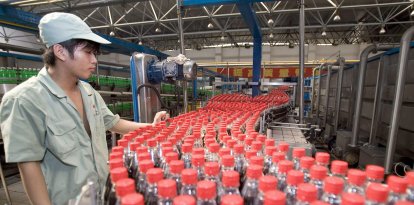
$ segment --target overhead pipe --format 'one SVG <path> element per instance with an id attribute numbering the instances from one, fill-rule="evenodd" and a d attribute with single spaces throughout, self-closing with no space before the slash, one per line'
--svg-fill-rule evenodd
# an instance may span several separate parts
<path id="1" fill-rule="evenodd" d="M 390 49 L 394 47 L 393 45 L 378 45 L 374 44 L 369 46 L 364 49 L 360 55 L 360 61 L 358 73 L 359 79 L 358 77 L 357 93 L 355 105 L 356 105 L 354 113 L 355 113 L 353 121 L 352 132 L 351 144 L 349 145 L 352 147 L 357 147 L 358 145 L 359 130 L 360 122 L 360 118 L 362 107 L 362 97 L 364 85 L 364 80 L 365 78 L 368 59 L 369 54 L 374 53 L 378 51 L 384 51 Z"/>
<path id="2" fill-rule="evenodd" d="M 387 143 L 385 162 L 385 169 L 387 173 L 391 173 L 393 160 L 396 144 L 399 127 L 399 122 L 400 112 L 402 104 L 406 77 L 406 72 L 408 61 L 408 57 L 410 46 L 411 41 L 414 34 L 414 26 L 411 26 L 403 35 L 400 44 L 399 63 L 397 76 L 395 97 L 394 98 L 393 109 L 391 113 L 391 117 L 389 135 Z"/>
<path id="3" fill-rule="evenodd" d="M 383 71 L 384 61 L 384 56 L 381 56 L 379 62 L 377 75 L 374 102 L 372 115 L 371 120 L 371 125 L 369 139 L 368 145 L 373 145 L 376 134 L 379 121 L 379 120 L 378 116 L 382 106 L 381 104 L 381 100 L 383 95 L 383 91 L 385 76 L 384 76 L 386 72 Z"/>
<path id="4" fill-rule="evenodd" d="M 304 123 L 304 76 L 305 56 L 305 40 L 304 42 L 305 36 L 305 19 L 304 0 L 300 0 L 300 6 L 299 4 L 300 9 L 299 30 L 299 59 L 300 64 L 299 75 L 300 82 L 299 83 L 300 88 L 299 90 L 300 94 L 299 115 L 299 123 L 302 124 Z"/>
<path id="5" fill-rule="evenodd" d="M 338 61 L 339 66 L 337 82 L 337 88 L 335 104 L 335 109 L 334 128 L 335 134 L 338 128 L 339 118 L 340 109 L 341 97 L 342 89 L 343 75 L 345 63 L 345 59 L 343 57 L 339 57 L 338 59 L 339 63 Z"/>
<path id="6" fill-rule="evenodd" d="M 327 120 L 328 113 L 329 107 L 329 97 L 330 83 L 331 77 L 332 65 L 327 65 L 327 70 L 328 70 L 326 82 L 326 90 L 325 107 L 326 105 L 325 110 L 324 122 L 323 124 L 326 128 Z"/>

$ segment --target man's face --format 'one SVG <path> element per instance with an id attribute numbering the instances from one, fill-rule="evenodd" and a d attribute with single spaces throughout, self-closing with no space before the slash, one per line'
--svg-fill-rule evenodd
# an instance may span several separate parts
<path id="1" fill-rule="evenodd" d="M 90 48 L 89 48 L 82 45 L 81 46 L 77 46 L 74 50 L 73 57 L 73 59 L 69 59 L 69 63 L 70 68 L 69 68 L 75 76 L 81 79 L 88 79 L 96 69 L 97 62 L 96 55 L 96 51 Z"/>

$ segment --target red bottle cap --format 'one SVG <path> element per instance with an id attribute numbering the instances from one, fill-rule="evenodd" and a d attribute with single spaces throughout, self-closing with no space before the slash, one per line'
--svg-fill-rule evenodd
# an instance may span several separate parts
<path id="1" fill-rule="evenodd" d="M 233 139 L 231 139 L 227 141 L 227 144 L 229 148 L 232 148 L 236 145 L 237 141 Z"/>
<path id="2" fill-rule="evenodd" d="M 123 153 L 119 152 L 112 152 L 111 154 L 110 152 L 109 159 L 109 160 L 116 159 L 122 159 L 123 155 Z"/>
<path id="3" fill-rule="evenodd" d="M 410 186 L 414 186 L 414 172 L 412 171 L 408 172 L 406 174 L 406 179 L 407 181 Z"/>
<path id="4" fill-rule="evenodd" d="M 259 179 L 262 175 L 262 171 L 263 167 L 258 165 L 254 165 L 254 164 L 247 167 L 247 172 L 246 174 L 248 178 L 257 179 Z"/>
<path id="5" fill-rule="evenodd" d="M 300 158 L 306 155 L 306 150 L 303 148 L 293 148 L 292 154 L 293 158 Z"/>
<path id="6" fill-rule="evenodd" d="M 203 155 L 203 157 L 205 153 L 203 148 L 193 148 L 193 153 L 191 154 L 196 155 Z"/>
<path id="7" fill-rule="evenodd" d="M 300 165 L 302 169 L 308 169 L 308 170 L 314 165 L 315 159 L 311 157 L 305 156 L 303 157 L 301 157 L 300 160 Z"/>
<path id="8" fill-rule="evenodd" d="M 132 193 L 124 196 L 121 201 L 121 205 L 144 205 L 144 197 L 140 194 L 136 193 Z"/>
<path id="9" fill-rule="evenodd" d="M 378 183 L 370 183 L 366 191 L 366 198 L 371 201 L 382 203 L 384 203 L 387 201 L 388 197 L 389 189 L 385 185 Z"/>
<path id="10" fill-rule="evenodd" d="M 196 205 L 196 201 L 194 197 L 189 195 L 180 195 L 176 197 L 175 197 L 173 201 L 173 205 Z"/>
<path id="11" fill-rule="evenodd" d="M 263 145 L 264 141 L 265 143 L 266 137 L 265 135 L 258 135 L 256 139 L 262 143 Z"/>
<path id="12" fill-rule="evenodd" d="M 265 141 L 265 145 L 266 147 L 271 146 L 275 146 L 275 140 L 273 139 L 266 139 Z"/>
<path id="13" fill-rule="evenodd" d="M 113 147 L 111 151 L 113 152 L 117 152 L 124 153 L 124 147 L 120 146 L 117 146 Z"/>
<path id="14" fill-rule="evenodd" d="M 306 202 L 310 203 L 316 201 L 318 196 L 317 197 L 318 192 L 316 187 L 312 184 L 306 183 L 300 183 L 298 187 L 298 192 L 297 197 L 298 195 L 298 200 L 303 201 L 301 202 Z"/>
<path id="15" fill-rule="evenodd" d="M 236 171 L 224 171 L 222 174 L 222 178 L 223 186 L 226 187 L 239 187 L 239 181 L 240 176 L 238 172 Z"/>
<path id="16" fill-rule="evenodd" d="M 165 179 L 163 180 L 162 180 L 157 183 L 158 193 L 159 197 L 166 198 L 173 198 L 177 195 L 176 190 L 176 181 L 169 179 Z"/>
<path id="17" fill-rule="evenodd" d="M 384 175 L 385 169 L 383 167 L 375 165 L 368 165 L 367 164 L 366 169 L 367 178 L 376 180 L 383 181 L 384 177 Z"/>
<path id="18" fill-rule="evenodd" d="M 331 167 L 331 171 L 333 174 L 337 174 L 346 175 L 348 167 L 348 163 L 344 161 L 338 160 L 334 160 L 333 162 L 332 160 Z"/>
<path id="19" fill-rule="evenodd" d="M 287 183 L 290 185 L 296 186 L 299 185 L 299 184 L 304 182 L 304 176 L 303 172 L 296 170 L 291 170 L 288 172 L 287 179 Z"/>
<path id="20" fill-rule="evenodd" d="M 333 177 L 326 177 L 324 180 L 324 190 L 325 192 L 330 193 L 336 195 L 340 194 L 343 191 L 344 181 L 342 178 L 331 176 Z"/>
<path id="21" fill-rule="evenodd" d="M 214 199 L 216 196 L 216 186 L 215 182 L 207 180 L 204 180 L 199 182 L 198 181 L 196 189 L 197 197 L 202 200 L 210 199 Z"/>
<path id="22" fill-rule="evenodd" d="M 405 201 L 398 201 L 394 204 L 397 205 L 414 205 L 414 202 L 407 201 L 403 200 Z"/>
<path id="23" fill-rule="evenodd" d="M 278 168 L 279 172 L 284 173 L 288 173 L 289 171 L 293 169 L 293 162 L 292 162 L 288 160 L 282 160 L 278 162 Z"/>
<path id="24" fill-rule="evenodd" d="M 257 132 L 252 132 L 248 135 L 254 139 L 256 139 L 256 138 L 258 134 Z"/>
<path id="25" fill-rule="evenodd" d="M 245 140 L 245 144 L 251 146 L 254 140 L 253 138 L 247 137 Z"/>
<path id="26" fill-rule="evenodd" d="M 313 202 L 312 201 L 311 205 L 329 205 L 329 203 L 323 201 L 317 200 Z"/>
<path id="27" fill-rule="evenodd" d="M 148 153 L 148 148 L 146 147 L 137 147 L 136 150 L 135 149 L 137 155 L 144 153 Z"/>
<path id="28" fill-rule="evenodd" d="M 247 159 L 249 159 L 249 161 L 251 157 L 256 156 L 257 156 L 257 150 L 253 149 L 249 150 L 247 150 L 245 154 Z"/>
<path id="29" fill-rule="evenodd" d="M 239 154 L 243 154 L 244 152 L 244 146 L 239 144 L 237 146 L 236 144 L 233 148 L 234 153 Z"/>
<path id="30" fill-rule="evenodd" d="M 126 148 L 128 145 L 128 140 L 124 139 L 121 139 L 117 141 L 118 146 L 120 146 L 124 148 Z"/>
<path id="31" fill-rule="evenodd" d="M 172 147 L 163 147 L 162 150 L 162 156 L 165 157 L 167 153 L 174 152 Z"/>
<path id="32" fill-rule="evenodd" d="M 223 165 L 223 166 L 228 167 L 233 167 L 235 162 L 234 157 L 231 155 L 225 155 L 221 157 L 221 161 Z"/>
<path id="33" fill-rule="evenodd" d="M 348 179 L 349 183 L 354 185 L 361 186 L 365 183 L 366 179 L 366 173 L 363 171 L 356 169 L 350 169 L 348 172 Z"/>
<path id="34" fill-rule="evenodd" d="M 147 141 L 147 145 L 150 147 L 154 147 L 158 144 L 157 143 L 156 139 L 148 139 Z"/>
<path id="35" fill-rule="evenodd" d="M 138 161 L 151 160 L 151 157 L 149 153 L 147 151 L 146 153 L 142 153 L 138 155 Z"/>
<path id="36" fill-rule="evenodd" d="M 216 162 L 206 162 L 204 166 L 205 168 L 205 174 L 209 176 L 218 176 L 220 169 L 220 165 Z"/>
<path id="37" fill-rule="evenodd" d="M 193 166 L 203 166 L 204 164 L 205 158 L 204 160 L 204 155 L 203 155 L 196 154 L 192 156 L 192 162 Z"/>
<path id="38" fill-rule="evenodd" d="M 259 190 L 260 190 L 264 193 L 271 190 L 276 190 L 278 181 L 276 177 L 268 175 L 269 176 L 261 176 L 259 180 Z"/>
<path id="39" fill-rule="evenodd" d="M 242 142 L 245 140 L 246 136 L 245 134 L 239 134 L 238 136 L 238 140 Z"/>
<path id="40" fill-rule="evenodd" d="M 167 163 L 171 162 L 173 160 L 178 160 L 178 153 L 174 152 L 170 152 L 166 154 L 165 157 Z"/>
<path id="41" fill-rule="evenodd" d="M 387 183 L 389 187 L 390 190 L 396 193 L 402 194 L 405 193 L 406 189 L 407 189 L 408 183 L 406 179 L 392 175 L 387 178 Z"/>
<path id="42" fill-rule="evenodd" d="M 220 149 L 220 145 L 217 143 L 211 143 L 209 146 L 209 151 L 213 153 L 218 153 L 219 149 Z"/>
<path id="43" fill-rule="evenodd" d="M 253 149 L 258 150 L 262 150 L 262 142 L 258 141 L 253 141 L 252 146 Z"/>
<path id="44" fill-rule="evenodd" d="M 230 155 L 231 153 L 231 149 L 227 148 L 221 148 L 219 151 L 219 156 L 222 157 L 226 155 Z M 235 149 L 235 148 L 236 147 L 232 148 Z"/>
<path id="45" fill-rule="evenodd" d="M 284 205 L 286 202 L 286 197 L 285 193 L 281 192 L 277 190 L 273 190 L 266 192 L 264 198 L 264 205 Z"/>
<path id="46" fill-rule="evenodd" d="M 109 165 L 110 169 L 118 168 L 119 167 L 123 167 L 124 165 L 123 159 L 121 158 L 116 158 L 114 159 L 113 159 L 109 161 Z"/>
<path id="47" fill-rule="evenodd" d="M 197 171 L 195 169 L 191 169 L 190 168 L 182 170 L 181 175 L 183 184 L 189 185 L 193 185 L 197 183 Z"/>
<path id="48" fill-rule="evenodd" d="M 182 152 L 185 153 L 191 153 L 192 149 L 192 145 L 188 143 L 184 143 L 182 146 Z"/>
<path id="49" fill-rule="evenodd" d="M 219 205 L 243 205 L 244 203 L 243 199 L 240 195 L 234 194 L 230 194 L 232 195 L 223 195 L 221 199 L 221 204 Z"/>
<path id="50" fill-rule="evenodd" d="M 282 160 L 286 160 L 286 154 L 283 152 L 275 152 L 274 154 L 273 152 L 272 158 L 272 162 L 277 163 Z"/>
<path id="51" fill-rule="evenodd" d="M 278 150 L 281 152 L 285 152 L 287 153 L 289 149 L 289 144 L 285 142 L 279 142 L 278 146 Z"/>
<path id="52" fill-rule="evenodd" d="M 124 167 L 120 167 L 112 169 L 111 168 L 110 173 L 112 183 L 116 183 L 117 181 L 121 179 L 128 178 L 128 173 L 126 168 Z"/>
<path id="53" fill-rule="evenodd" d="M 277 152 L 277 148 L 274 146 L 266 146 L 265 150 L 265 154 L 268 156 L 272 156 L 273 154 L 273 153 Z"/>
<path id="54" fill-rule="evenodd" d="M 264 158 L 261 156 L 252 156 L 250 159 L 250 164 L 254 164 L 256 165 L 263 166 L 264 164 Z"/>
<path id="55" fill-rule="evenodd" d="M 352 193 L 343 193 L 341 197 L 342 198 L 342 202 L 341 205 L 364 205 L 365 203 L 364 196 L 363 198 L 360 194 Z"/>
<path id="56" fill-rule="evenodd" d="M 130 143 L 130 150 L 131 150 L 135 151 L 137 147 L 141 146 L 139 145 L 141 144 L 137 142 L 134 142 Z"/>
<path id="57" fill-rule="evenodd" d="M 126 178 L 118 180 L 115 184 L 116 192 L 117 196 L 121 197 L 121 198 L 126 195 L 129 194 L 135 193 L 135 181 L 132 179 Z"/>
<path id="58" fill-rule="evenodd" d="M 330 157 L 329 153 L 323 152 L 317 152 L 315 156 L 315 158 L 316 162 L 322 164 L 327 164 L 325 165 L 329 164 Z"/>
<path id="59" fill-rule="evenodd" d="M 158 182 L 163 179 L 163 170 L 159 168 L 150 168 L 146 173 L 148 183 L 149 183 L 153 184 Z"/>
<path id="60" fill-rule="evenodd" d="M 170 161 L 169 165 L 171 173 L 176 174 L 180 174 L 181 172 L 184 168 L 184 162 L 181 160 L 174 160 Z"/>
<path id="61" fill-rule="evenodd" d="M 135 142 L 138 142 L 139 144 L 143 144 L 145 140 L 146 139 L 142 136 L 138 136 L 135 138 Z"/>
<path id="62" fill-rule="evenodd" d="M 142 160 L 144 161 L 140 161 L 139 164 L 139 169 L 141 173 L 146 173 L 148 170 L 149 169 L 154 167 L 154 163 L 150 160 Z"/>

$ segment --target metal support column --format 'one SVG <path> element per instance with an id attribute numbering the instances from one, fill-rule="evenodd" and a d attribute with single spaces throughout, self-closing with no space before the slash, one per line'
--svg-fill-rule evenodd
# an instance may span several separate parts
<path id="1" fill-rule="evenodd" d="M 299 4 L 300 10 L 299 30 L 300 40 L 299 47 L 299 51 L 300 59 L 299 57 L 300 69 L 299 76 L 300 82 L 299 80 L 300 91 L 300 95 L 299 116 L 299 123 L 302 124 L 304 123 L 304 75 L 305 55 L 305 47 L 304 41 L 305 35 L 305 17 L 304 4 L 304 0 L 300 0 L 300 6 Z"/>
<path id="2" fill-rule="evenodd" d="M 319 70 L 320 73 L 320 66 L 316 66 L 318 67 L 313 68 L 312 77 L 312 89 L 311 102 L 312 104 L 311 115 L 313 118 L 314 113 L 315 97 L 315 76 L 316 70 Z M 319 95 L 319 93 L 316 94 Z"/>
<path id="3" fill-rule="evenodd" d="M 319 69 L 318 85 L 318 89 L 316 103 L 317 106 L 316 110 L 316 114 L 317 124 L 320 125 L 319 112 L 320 114 L 320 103 L 321 87 L 322 87 L 321 84 L 321 76 L 322 70 L 327 66 L 324 64 L 322 64 Z"/>
<path id="4" fill-rule="evenodd" d="M 181 54 L 185 55 L 184 36 L 183 26 L 182 15 L 183 15 L 182 8 L 182 0 L 177 0 L 177 8 L 178 26 L 179 30 L 180 46 L 180 50 Z M 183 93 L 183 113 L 187 113 L 188 109 L 188 96 L 187 85 L 187 81 L 184 80 L 182 83 Z"/>
<path id="5" fill-rule="evenodd" d="M 256 38 L 255 36 L 254 40 L 253 57 L 253 79 L 252 77 L 253 82 L 255 82 L 259 83 L 260 81 L 261 66 L 262 50 L 262 40 L 260 36 L 260 38 Z M 258 84 L 252 86 L 252 96 L 254 97 L 260 94 L 260 85 Z"/>
<path id="6" fill-rule="evenodd" d="M 325 128 L 327 123 L 327 119 L 329 108 L 329 97 L 330 83 L 331 77 L 332 65 L 328 65 L 327 68 L 328 71 L 327 76 L 326 82 L 325 103 L 325 113 L 323 126 L 324 124 Z"/>
<path id="7" fill-rule="evenodd" d="M 335 104 L 335 109 L 334 128 L 334 132 L 335 134 L 338 128 L 339 118 L 341 99 L 342 88 L 343 76 L 345 60 L 343 57 L 339 57 L 341 58 L 338 58 L 339 64 L 338 76 L 337 81 L 337 88 Z"/>

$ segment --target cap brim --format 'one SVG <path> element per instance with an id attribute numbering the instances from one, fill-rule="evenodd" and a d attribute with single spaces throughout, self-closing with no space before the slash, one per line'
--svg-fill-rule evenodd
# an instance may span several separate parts
<path id="1" fill-rule="evenodd" d="M 101 44 L 111 44 L 111 42 L 94 33 L 89 33 L 87 34 L 75 35 L 71 38 L 74 39 L 83 39 L 88 40 Z"/>

